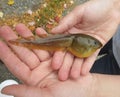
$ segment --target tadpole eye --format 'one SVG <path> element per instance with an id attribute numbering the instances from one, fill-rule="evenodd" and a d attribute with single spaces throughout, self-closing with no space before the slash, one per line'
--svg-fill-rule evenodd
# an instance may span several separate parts
<path id="1" fill-rule="evenodd" d="M 98 42 L 94 41 L 94 44 L 97 45 L 97 43 Z"/>

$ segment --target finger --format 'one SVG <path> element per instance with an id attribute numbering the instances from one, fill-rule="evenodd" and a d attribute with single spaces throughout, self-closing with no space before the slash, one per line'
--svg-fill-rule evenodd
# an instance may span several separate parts
<path id="1" fill-rule="evenodd" d="M 87 75 L 89 72 L 95 61 L 100 50 L 97 50 L 96 52 L 89 57 L 85 59 L 83 64 L 82 65 L 81 74 L 83 75 Z"/>
<path id="2" fill-rule="evenodd" d="M 46 37 L 47 36 L 47 32 L 41 28 L 37 28 L 36 30 L 36 34 L 41 37 Z"/>
<path id="3" fill-rule="evenodd" d="M 25 64 L 11 51 L 9 47 L 2 42 L 0 40 L 0 58 L 12 73 L 18 78 L 28 85 L 32 85 L 34 86 L 36 85 L 41 81 L 48 75 L 52 72 L 52 70 L 50 66 L 51 60 L 45 61 L 46 62 L 41 62 L 41 65 L 40 65 L 31 72 L 31 71 L 28 66 L 25 65 L 27 64 Z"/>
<path id="4" fill-rule="evenodd" d="M 48 60 L 44 62 L 40 62 L 42 63 L 38 65 L 40 66 L 36 66 L 38 67 L 33 69 L 35 70 L 32 70 L 31 77 L 30 75 L 29 80 L 28 79 L 26 83 L 29 85 L 31 85 L 35 86 L 36 85 L 43 79 L 52 72 L 52 69 L 51 69 L 49 64 L 51 63 L 51 60 Z M 21 36 L 26 38 L 27 37 L 34 36 L 30 33 L 32 32 L 26 27 L 24 26 L 26 25 L 20 24 L 16 26 L 16 31 L 18 31 L 18 32 Z M 47 59 L 51 57 L 50 56 L 48 52 L 47 51 L 37 50 L 33 50 L 39 58 L 41 61 L 42 59 L 42 61 Z"/>
<path id="5" fill-rule="evenodd" d="M 65 55 L 63 63 L 58 73 L 59 79 L 65 81 L 63 80 L 67 80 L 70 72 L 71 67 L 73 63 L 74 56 L 70 53 L 66 53 L 66 55 Z"/>
<path id="6" fill-rule="evenodd" d="M 11 85 L 9 86 L 8 86 L 4 88 L 3 87 L 2 93 L 9 95 L 11 95 L 15 97 L 43 97 L 45 96 L 41 94 L 43 93 L 40 92 L 42 92 L 40 88 L 37 88 L 24 85 Z"/>
<path id="7" fill-rule="evenodd" d="M 16 30 L 21 36 L 25 38 L 33 36 L 33 35 L 29 29 L 23 24 L 20 24 L 16 26 Z M 36 55 L 37 55 L 41 62 L 42 61 L 47 60 L 49 57 L 50 59 L 50 56 L 48 52 L 47 51 L 39 50 L 33 50 Z M 39 30 L 38 28 L 38 30 L 37 33 Z"/>
<path id="8" fill-rule="evenodd" d="M 0 60 L 2 60 L 6 66 L 7 68 L 8 66 L 8 68 L 14 75 L 20 79 L 20 80 L 25 81 L 28 79 L 30 72 L 30 71 L 29 67 L 25 66 L 27 65 L 22 62 L 21 61 L 11 50 L 4 42 L 0 41 Z"/>
<path id="9" fill-rule="evenodd" d="M 50 58 L 51 56 L 49 52 L 44 50 L 34 50 L 34 51 L 37 55 L 41 61 L 44 61 Z M 46 31 L 41 28 L 37 28 L 36 30 L 36 34 L 39 36 L 44 37 L 48 36 L 47 35 Z"/>
<path id="10" fill-rule="evenodd" d="M 61 66 L 63 63 L 64 57 L 66 52 L 64 51 L 56 51 L 53 56 L 52 63 L 53 64 L 51 64 L 53 69 L 56 70 L 58 70 Z"/>
<path id="11" fill-rule="evenodd" d="M 31 69 L 32 69 L 39 65 L 40 61 L 39 63 L 39 60 L 35 54 L 28 49 L 23 47 L 17 46 L 10 44 L 9 45 L 13 50 L 19 57 L 22 61 L 26 63 L 30 68 Z M 18 38 L 16 34 L 15 36 L 15 34 L 10 27 L 6 26 L 4 26 L 0 28 L 0 36 L 7 41 Z M 22 28 L 20 29 L 25 29 L 23 28 Z"/>
<path id="12" fill-rule="evenodd" d="M 83 13 L 84 9 L 80 6 L 77 7 L 66 16 L 61 20 L 58 26 L 52 29 L 52 33 L 62 33 L 68 30 L 72 27 L 76 25 L 77 23 L 81 22 L 81 20 Z"/>
<path id="13" fill-rule="evenodd" d="M 15 28 L 19 35 L 20 35 L 25 38 L 33 36 L 32 32 L 23 24 L 19 23 L 21 24 L 17 24 Z"/>
<path id="14" fill-rule="evenodd" d="M 71 78 L 75 79 L 79 78 L 81 70 L 82 65 L 83 63 L 83 59 L 77 58 L 76 57 L 72 66 L 70 74 Z"/>

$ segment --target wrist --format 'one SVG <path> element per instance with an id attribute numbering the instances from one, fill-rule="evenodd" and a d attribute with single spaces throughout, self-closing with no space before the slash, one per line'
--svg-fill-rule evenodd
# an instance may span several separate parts
<path id="1" fill-rule="evenodd" d="M 114 10 L 115 8 L 114 12 L 114 16 L 117 17 L 117 21 L 119 21 L 118 24 L 120 24 L 120 0 L 114 0 Z"/>
<path id="2" fill-rule="evenodd" d="M 120 13 L 120 0 L 113 0 L 114 4 L 114 7 L 118 9 L 116 10 L 119 10 Z"/>
<path id="3" fill-rule="evenodd" d="M 91 87 L 92 87 L 91 92 L 91 96 L 89 97 L 100 97 L 99 94 L 99 85 L 98 87 L 99 82 L 99 78 L 98 74 L 92 74 L 92 82 L 93 80 Z"/>
<path id="4" fill-rule="evenodd" d="M 82 75 L 79 80 L 80 85 L 79 86 L 77 82 L 77 86 L 79 87 L 78 91 L 79 89 L 80 91 L 82 86 L 83 96 L 84 97 L 98 97 L 100 96 L 96 96 L 96 92 L 98 91 L 97 85 L 98 83 L 97 82 L 98 80 L 96 74 L 89 74 L 87 75 L 82 77 Z M 82 91 L 77 92 L 80 93 L 79 95 L 81 95 L 81 92 Z"/>
<path id="5" fill-rule="evenodd" d="M 95 87 L 93 93 L 94 91 L 94 93 L 93 97 L 119 97 L 120 95 L 120 91 L 119 93 L 120 87 L 120 76 L 118 75 L 119 76 L 115 75 L 106 75 L 98 74 L 94 74 L 94 80 L 95 78 L 94 85 L 96 85 L 92 87 Z"/>
<path id="6" fill-rule="evenodd" d="M 109 88 L 110 88 L 106 82 L 106 79 L 104 76 L 105 75 L 97 74 L 93 74 L 94 78 L 94 86 L 92 87 L 94 87 L 93 91 L 94 89 L 93 94 L 94 94 L 93 97 L 113 97 L 109 95 L 112 93 L 110 93 Z M 109 80 L 107 77 L 108 81 L 107 79 L 108 82 Z M 113 93 L 112 90 L 111 92 Z"/>

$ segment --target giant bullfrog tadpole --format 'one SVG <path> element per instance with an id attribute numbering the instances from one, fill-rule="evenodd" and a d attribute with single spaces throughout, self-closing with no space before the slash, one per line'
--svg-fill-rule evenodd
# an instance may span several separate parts
<path id="1" fill-rule="evenodd" d="M 89 35 L 81 34 L 61 34 L 59 35 L 52 35 L 48 37 L 42 38 L 38 37 L 40 38 L 28 39 L 26 39 L 22 38 L 14 40 L 10 40 L 9 42 L 15 45 L 20 46 L 26 47 L 30 49 L 38 49 L 51 51 L 66 50 L 70 52 L 77 57 L 82 58 L 88 57 L 92 54 L 98 49 L 101 47 L 102 47 L 102 43 L 95 38 Z"/>

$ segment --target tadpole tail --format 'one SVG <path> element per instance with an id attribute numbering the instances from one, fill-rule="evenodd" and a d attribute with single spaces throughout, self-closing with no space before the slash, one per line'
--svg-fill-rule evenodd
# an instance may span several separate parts
<path id="1" fill-rule="evenodd" d="M 28 39 L 20 38 L 21 39 L 12 40 L 8 41 L 12 44 L 18 46 L 26 47 L 30 49 L 38 49 L 52 51 L 64 50 L 70 46 L 71 46 L 72 42 L 73 42 L 73 38 L 72 37 L 68 37 L 68 36 L 63 37 L 59 36 L 61 37 L 56 37 L 42 38 L 36 38 L 32 40 Z"/>

